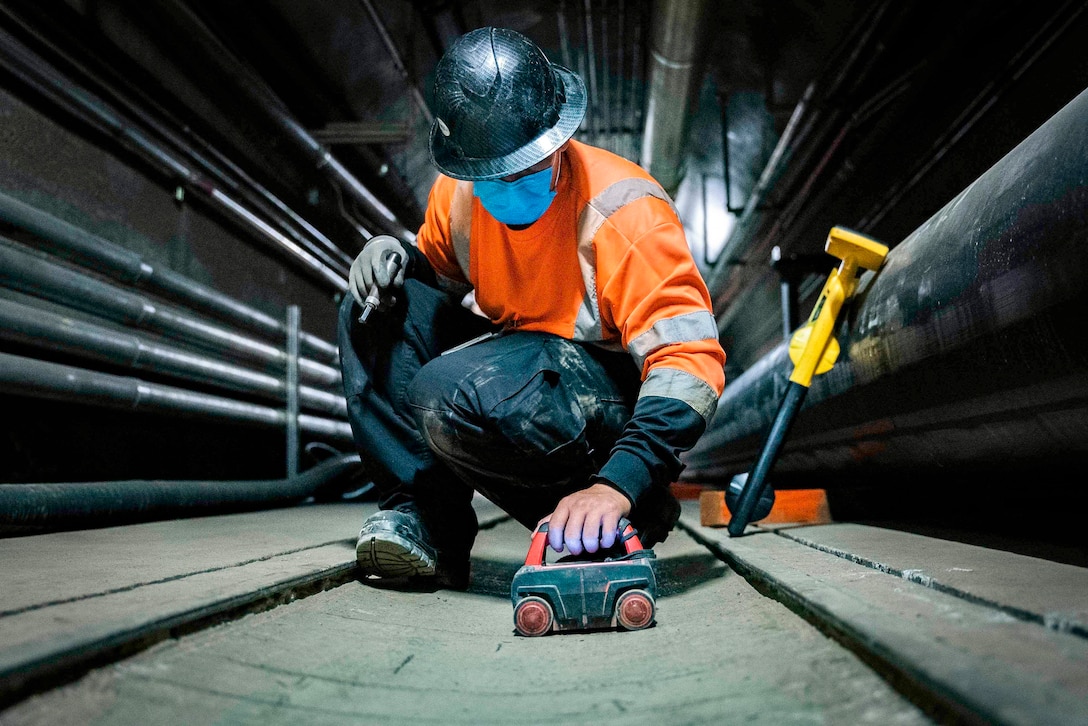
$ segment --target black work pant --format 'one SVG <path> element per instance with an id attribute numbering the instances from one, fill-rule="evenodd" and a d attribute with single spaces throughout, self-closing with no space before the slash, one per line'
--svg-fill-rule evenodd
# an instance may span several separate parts
<path id="1" fill-rule="evenodd" d="M 628 354 L 602 351 L 546 333 L 508 332 L 443 356 L 442 352 L 495 328 L 444 293 L 409 278 L 391 310 L 372 314 L 365 325 L 358 323 L 359 307 L 347 294 L 340 309 L 338 337 L 345 392 L 355 442 L 377 488 L 381 509 L 415 504 L 440 550 L 468 552 L 478 528 L 470 500 L 475 489 L 531 530 L 565 495 L 584 488 L 603 463 L 630 416 L 639 385 L 638 372 Z"/>

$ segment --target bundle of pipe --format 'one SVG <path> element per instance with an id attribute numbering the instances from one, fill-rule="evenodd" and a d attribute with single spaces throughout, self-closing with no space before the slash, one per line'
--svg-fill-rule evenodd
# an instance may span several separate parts
<path id="1" fill-rule="evenodd" d="M 1088 94 L 1085 90 L 891 251 L 882 270 L 861 280 L 860 292 L 846 312 L 838 338 L 843 353 L 833 369 L 815 380 L 776 465 L 775 473 L 795 477 L 818 473 L 955 471 L 970 468 L 1009 469 L 1080 460 L 1088 450 L 1088 339 L 1084 335 L 1084 312 L 1088 303 L 1088 145 Z M 727 386 L 707 434 L 685 457 L 687 481 L 722 482 L 750 467 L 775 414 L 791 368 L 786 344 L 781 345 Z"/>
<path id="2" fill-rule="evenodd" d="M 143 329 L 210 352 L 278 371 L 286 370 L 287 354 L 281 348 L 246 336 L 180 309 L 100 280 L 0 236 L 0 285 L 124 325 Z M 331 389 L 338 389 L 341 378 L 337 368 L 308 359 L 301 359 L 299 365 L 301 377 L 311 383 Z"/>
<path id="3" fill-rule="evenodd" d="M 31 304 L 0 298 L 0 340 L 15 343 L 25 348 L 37 347 L 63 353 L 70 357 L 164 374 L 201 384 L 281 402 L 287 399 L 287 384 L 284 378 L 256 371 L 145 337 L 127 333 L 88 321 L 75 322 L 71 317 Z M 303 385 L 299 389 L 300 408 L 346 419 L 346 402 L 341 394 Z"/>
<path id="4" fill-rule="evenodd" d="M 224 513 L 296 505 L 311 497 L 320 498 L 323 491 L 358 471 L 359 458 L 357 454 L 346 454 L 327 459 L 295 477 L 273 480 L 216 481 L 121 481 L 0 485 L 0 535 L 19 535 L 178 517 Z"/>
<path id="5" fill-rule="evenodd" d="M 34 233 L 47 235 L 42 246 L 66 255 L 68 262 L 0 236 L 0 286 L 9 290 L 0 299 L 0 340 L 54 359 L 56 352 L 87 366 L 96 363 L 147 371 L 157 378 L 173 379 L 287 404 L 297 391 L 295 410 L 304 409 L 329 416 L 291 415 L 291 411 L 134 378 L 5 353 L 0 364 L 0 390 L 16 395 L 51 398 L 133 409 L 157 410 L 283 428 L 292 420 L 305 432 L 336 442 L 351 442 L 338 367 L 290 354 L 288 350 L 238 332 L 192 312 L 125 288 L 123 282 L 138 284 L 188 302 L 198 309 L 261 331 L 266 338 L 288 332 L 283 323 L 267 324 L 272 319 L 218 292 L 206 289 L 178 274 L 150 266 L 126 250 L 1 194 L 0 217 Z M 308 347 L 326 359 L 336 347 L 307 335 Z M 123 284 L 114 285 L 80 265 L 105 273 Z M 141 334 L 122 331 L 117 325 L 143 330 Z M 82 310 L 82 317 L 68 316 L 66 310 Z M 297 336 L 298 348 L 305 338 Z"/>
<path id="6" fill-rule="evenodd" d="M 234 325 L 267 341 L 282 342 L 286 335 L 284 322 L 166 268 L 154 265 L 135 252 L 58 218 L 0 191 L 0 219 L 34 235 L 43 247 L 84 267 L 92 269 L 120 283 L 171 299 L 209 316 Z M 310 333 L 300 330 L 300 346 L 302 351 L 328 364 L 337 364 L 338 358 L 336 346 Z"/>

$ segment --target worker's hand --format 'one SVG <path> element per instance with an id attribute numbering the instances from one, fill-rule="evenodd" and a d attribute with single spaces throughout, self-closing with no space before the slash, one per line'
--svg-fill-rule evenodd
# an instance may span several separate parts
<path id="1" fill-rule="evenodd" d="M 401 287 L 404 281 L 405 269 L 408 256 L 402 244 L 395 238 L 389 235 L 376 235 L 368 241 L 352 263 L 349 274 L 349 284 L 350 290 L 357 303 L 362 306 L 371 286 L 376 283 L 380 290 L 384 291 L 391 287 Z M 388 258 L 394 253 L 400 255 L 401 263 L 395 275 L 391 276 L 388 267 Z"/>
<path id="2" fill-rule="evenodd" d="M 560 552 L 565 547 L 573 555 L 580 555 L 583 551 L 591 553 L 612 547 L 617 540 L 619 520 L 630 513 L 631 503 L 625 495 L 608 484 L 596 483 L 589 487 L 569 495 L 560 500 L 553 513 L 541 520 L 549 522 L 548 541 L 553 550 Z"/>

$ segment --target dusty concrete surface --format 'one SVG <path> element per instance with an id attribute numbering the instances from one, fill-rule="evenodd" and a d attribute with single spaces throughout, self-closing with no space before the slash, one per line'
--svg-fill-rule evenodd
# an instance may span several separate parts
<path id="1" fill-rule="evenodd" d="M 931 721 L 851 654 L 774 601 L 762 596 L 682 531 L 658 547 L 660 585 L 657 626 L 640 632 L 604 632 L 525 638 L 514 635 L 508 586 L 525 555 L 529 533 L 509 520 L 481 534 L 473 554 L 475 580 L 469 592 L 399 592 L 355 582 L 160 645 L 133 657 L 97 670 L 70 685 L 25 700 L 0 714 L 4 726 L 67 723 L 90 724 L 343 724 L 492 723 L 587 724 L 620 719 L 625 723 L 920 724 Z"/>
<path id="2" fill-rule="evenodd" d="M 693 537 L 721 555 L 734 569 L 857 651 L 866 653 L 867 660 L 949 721 L 1024 726 L 1064 726 L 1088 723 L 1088 638 L 1079 620 L 1088 589 L 1082 569 L 993 550 L 974 548 L 915 535 L 848 525 L 758 531 L 733 539 L 721 528 L 702 527 L 689 511 L 681 519 Z"/>

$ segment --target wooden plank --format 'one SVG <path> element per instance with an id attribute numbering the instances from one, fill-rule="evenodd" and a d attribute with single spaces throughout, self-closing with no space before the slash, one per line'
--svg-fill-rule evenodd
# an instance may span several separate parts
<path id="1" fill-rule="evenodd" d="M 97 669 L 78 682 L 21 703 L 0 715 L 4 724 L 258 724 L 262 726 L 370 724 L 733 724 L 887 724 L 919 726 L 933 723 L 854 656 L 779 604 L 764 597 L 682 531 L 657 546 L 659 585 L 657 625 L 638 632 L 567 633 L 527 639 L 514 634 L 509 580 L 523 562 L 529 543 L 528 531 L 513 520 L 482 532 L 473 553 L 474 583 L 468 592 L 401 591 L 354 582 L 149 649 L 108 668 Z"/>
<path id="2" fill-rule="evenodd" d="M 314 505 L 237 514 L 142 523 L 132 525 L 0 539 L 0 560 L 3 564 L 3 585 L 0 589 L 0 625 L 5 615 L 50 603 L 62 602 L 205 571 L 240 565 L 256 559 L 338 541 L 353 541 L 364 518 L 376 509 L 374 503 Z"/>
<path id="3" fill-rule="evenodd" d="M 771 510 L 767 516 L 758 522 L 760 526 L 774 524 L 817 524 L 828 523 L 832 521 L 826 493 L 824 489 L 806 489 L 802 490 L 780 490 L 775 492 L 775 500 Z M 704 526 L 727 526 L 732 516 L 726 504 L 724 491 L 711 490 L 701 492 L 699 496 L 700 512 L 700 523 Z"/>

